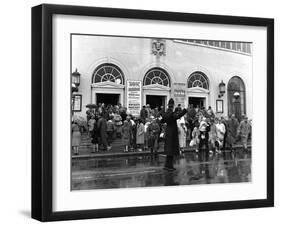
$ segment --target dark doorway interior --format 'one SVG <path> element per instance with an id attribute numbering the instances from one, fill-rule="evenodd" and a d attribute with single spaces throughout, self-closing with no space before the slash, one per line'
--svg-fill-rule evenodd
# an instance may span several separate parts
<path id="1" fill-rule="evenodd" d="M 146 95 L 146 104 L 149 104 L 152 109 L 157 107 L 164 106 L 165 106 L 165 96 L 151 95 Z"/>
<path id="2" fill-rule="evenodd" d="M 96 98 L 97 102 L 96 104 L 103 103 L 106 105 L 117 105 L 119 101 L 119 96 L 121 95 L 117 94 L 96 94 Z"/>
<path id="3" fill-rule="evenodd" d="M 204 107 L 205 107 L 204 101 L 205 103 L 205 98 L 197 97 L 189 97 L 189 105 L 191 105 L 192 103 L 193 107 L 197 108 L 196 107 L 198 106 L 199 108 Z"/>

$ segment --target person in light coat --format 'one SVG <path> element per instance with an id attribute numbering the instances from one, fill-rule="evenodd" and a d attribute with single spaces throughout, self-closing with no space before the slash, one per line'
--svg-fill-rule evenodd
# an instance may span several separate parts
<path id="1" fill-rule="evenodd" d="M 78 155 L 79 153 L 79 148 L 81 141 L 81 137 L 80 128 L 77 122 L 75 121 L 73 121 L 72 124 L 72 147 L 74 155 Z"/>
<path id="2" fill-rule="evenodd" d="M 225 126 L 222 122 L 221 118 L 218 118 L 218 121 L 216 125 L 216 133 L 217 131 L 216 138 L 217 136 L 216 145 L 216 149 L 217 147 L 216 151 L 220 153 L 222 151 L 220 150 L 223 146 L 223 144 L 225 136 L 226 130 Z"/>
<path id="3" fill-rule="evenodd" d="M 183 152 L 186 147 L 186 142 L 187 132 L 187 128 L 185 124 L 185 121 L 181 119 L 180 120 L 178 124 L 179 141 L 180 152 L 181 156 Z"/>
<path id="4" fill-rule="evenodd" d="M 144 129 L 144 125 L 142 119 L 139 119 L 138 121 L 136 133 L 136 143 L 138 147 L 138 151 L 142 151 L 142 150 L 144 146 L 144 138 L 145 134 Z"/>

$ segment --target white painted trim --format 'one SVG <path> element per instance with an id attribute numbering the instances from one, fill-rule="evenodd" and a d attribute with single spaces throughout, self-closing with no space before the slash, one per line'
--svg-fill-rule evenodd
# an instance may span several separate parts
<path id="1" fill-rule="evenodd" d="M 117 84 L 113 82 L 106 81 L 106 82 L 93 83 L 91 86 L 93 88 L 104 88 L 119 89 L 124 89 L 125 85 L 121 84 Z"/>
<path id="2" fill-rule="evenodd" d="M 122 88 L 118 88 L 114 87 L 110 88 L 106 87 L 93 87 L 91 88 L 92 98 L 91 97 L 92 101 L 93 104 L 97 104 L 96 94 L 119 94 L 119 101 L 123 107 L 125 103 L 124 100 L 124 89 Z"/>
<path id="3" fill-rule="evenodd" d="M 155 90 L 159 92 L 160 91 L 169 91 L 172 89 L 169 87 L 163 86 L 159 84 L 153 84 L 149 85 L 143 86 L 143 90 Z"/>

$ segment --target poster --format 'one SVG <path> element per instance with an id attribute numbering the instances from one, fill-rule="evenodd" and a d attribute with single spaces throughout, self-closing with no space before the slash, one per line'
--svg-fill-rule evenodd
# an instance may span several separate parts
<path id="1" fill-rule="evenodd" d="M 219 113 L 223 113 L 223 100 L 216 100 L 216 112 Z"/>
<path id="2" fill-rule="evenodd" d="M 135 116 L 140 114 L 141 106 L 141 96 L 142 98 L 141 91 L 142 91 L 141 84 L 142 86 L 141 81 L 129 80 L 127 82 L 127 106 L 128 112 Z"/>
<path id="3" fill-rule="evenodd" d="M 186 84 L 184 83 L 173 83 L 173 93 L 176 106 L 177 104 L 181 104 L 183 106 L 185 105 L 186 95 Z"/>
<path id="4" fill-rule="evenodd" d="M 81 111 L 82 99 L 82 95 L 73 95 L 72 98 L 72 110 L 78 112 L 76 111 Z"/>

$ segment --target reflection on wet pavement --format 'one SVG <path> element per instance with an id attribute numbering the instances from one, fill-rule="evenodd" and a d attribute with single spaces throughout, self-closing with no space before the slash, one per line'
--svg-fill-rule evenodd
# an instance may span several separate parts
<path id="1" fill-rule="evenodd" d="M 201 184 L 224 183 L 228 183 L 247 182 L 251 181 L 251 153 L 240 150 L 233 153 L 229 152 L 225 152 L 221 154 L 215 154 L 211 155 L 203 153 L 185 153 L 184 156 L 180 157 L 175 160 L 175 166 L 176 170 L 172 172 L 168 172 L 163 169 L 165 159 L 165 155 L 155 156 L 140 156 L 103 158 L 72 160 L 72 190 L 96 189 L 117 188 L 163 186 Z"/>

